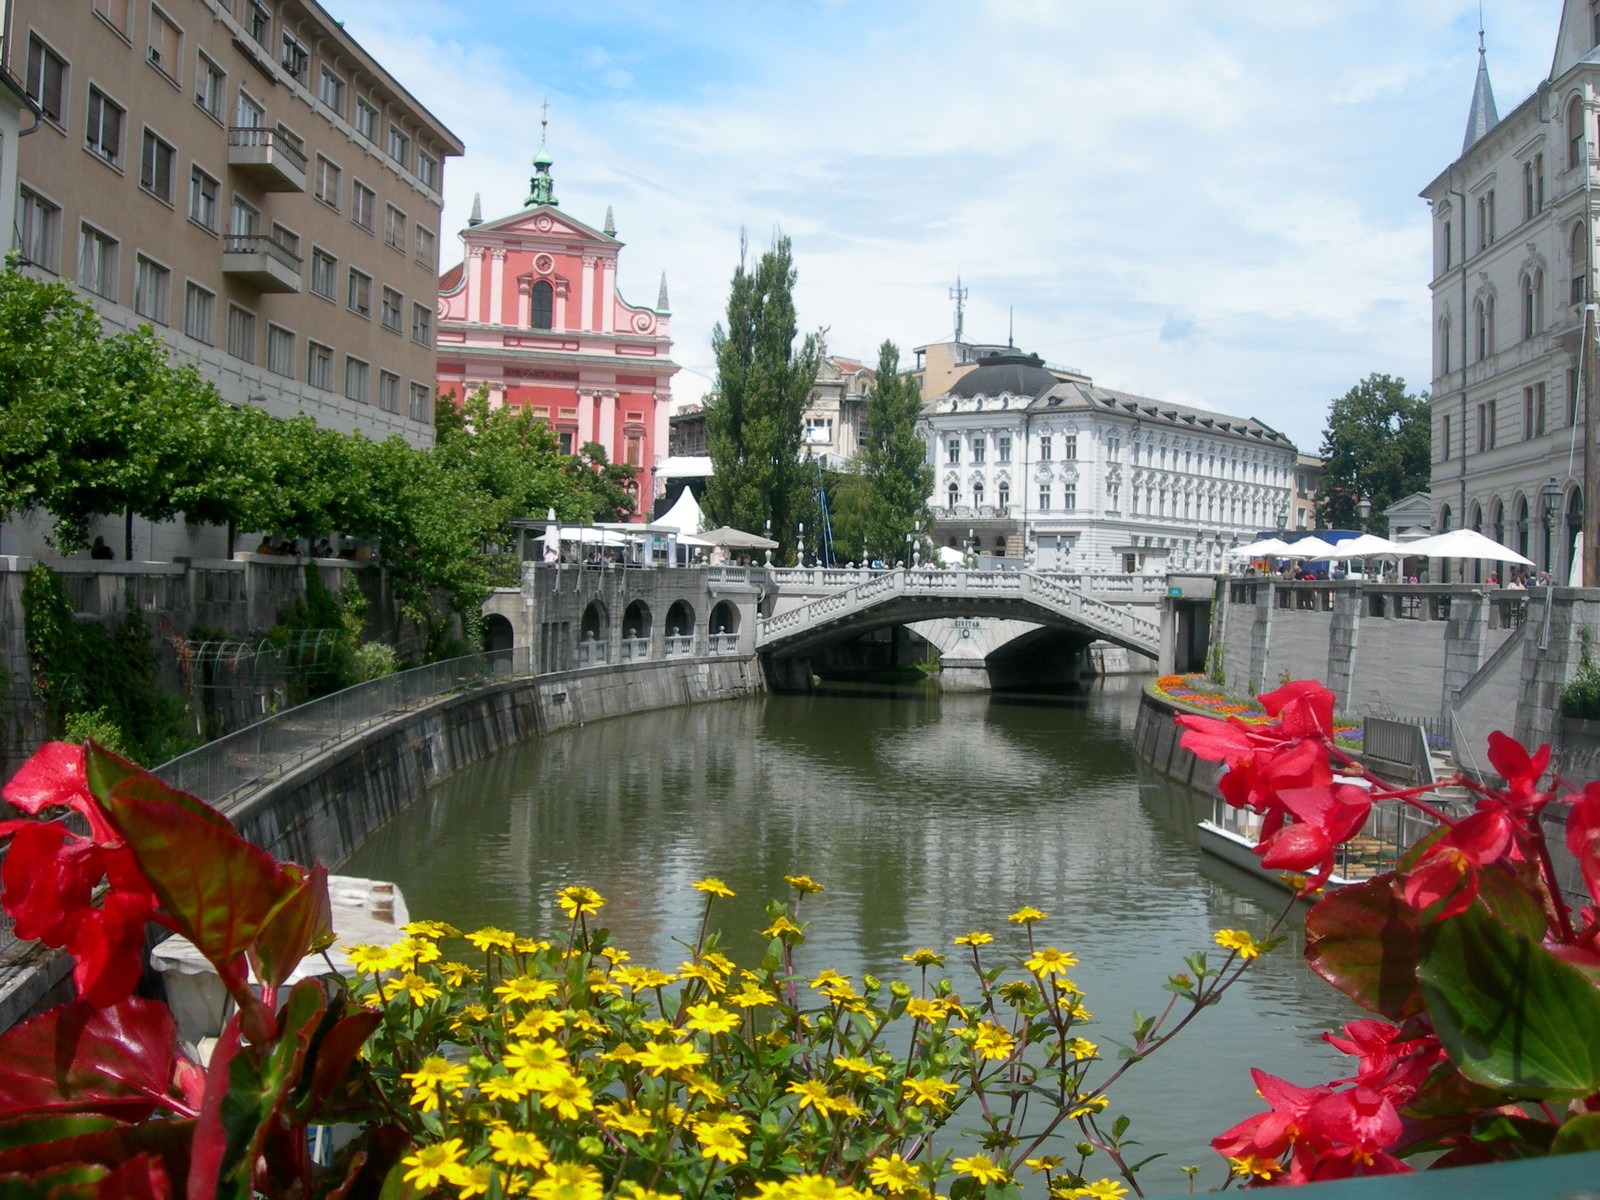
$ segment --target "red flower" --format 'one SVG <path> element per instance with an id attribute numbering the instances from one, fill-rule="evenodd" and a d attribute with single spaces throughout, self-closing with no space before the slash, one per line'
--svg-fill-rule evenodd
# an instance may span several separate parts
<path id="1" fill-rule="evenodd" d="M 1519 742 L 1500 731 L 1494 731 L 1488 737 L 1488 758 L 1498 773 L 1505 779 L 1508 786 L 1509 799 L 1514 807 L 1523 807 L 1549 799 L 1549 794 L 1538 792 L 1537 786 L 1547 767 L 1551 756 L 1551 748 L 1548 744 L 1542 745 L 1537 753 L 1531 756 Z"/>
<path id="2" fill-rule="evenodd" d="M 1565 838 L 1567 846 L 1578 862 L 1592 898 L 1600 905 L 1600 782 L 1589 782 L 1581 793 L 1571 796 Z"/>
<path id="3" fill-rule="evenodd" d="M 1437 1037 L 1427 1031 L 1415 1036 L 1405 1036 L 1405 1031 L 1389 1022 L 1374 1018 L 1363 1018 L 1345 1024 L 1343 1037 L 1330 1033 L 1323 1033 L 1324 1040 L 1341 1051 L 1358 1058 L 1357 1076 L 1337 1083 L 1356 1082 L 1384 1093 L 1397 1105 L 1409 1101 L 1434 1067 L 1446 1059 L 1445 1052 Z"/>
<path id="4" fill-rule="evenodd" d="M 1361 1085 L 1328 1095 L 1313 1104 L 1307 1116 L 1308 1136 L 1297 1149 L 1295 1168 L 1290 1173 L 1290 1182 L 1299 1182 L 1410 1172 L 1412 1168 L 1386 1152 L 1402 1136 L 1403 1122 L 1391 1101 L 1379 1091 Z"/>
<path id="5" fill-rule="evenodd" d="M 1217 1152 L 1231 1159 L 1249 1162 L 1278 1159 L 1298 1142 L 1303 1134 L 1312 1106 L 1330 1091 L 1327 1087 L 1304 1088 L 1255 1068 L 1251 1072 L 1258 1091 L 1269 1105 L 1269 1110 L 1246 1119 L 1213 1140 L 1211 1144 Z"/>
<path id="6" fill-rule="evenodd" d="M 1461 820 L 1436 842 L 1405 876 L 1401 891 L 1407 904 L 1421 913 L 1442 904 L 1435 919 L 1444 920 L 1461 912 L 1471 905 L 1478 892 L 1478 869 L 1497 860 L 1514 846 L 1513 821 L 1503 804 L 1485 799 L 1478 810 Z"/>
<path id="7" fill-rule="evenodd" d="M 1325 782 L 1316 786 L 1278 789 L 1276 799 L 1294 820 L 1278 827 L 1256 847 L 1265 867 L 1297 872 L 1315 872 L 1307 885 L 1307 892 L 1319 889 L 1332 873 L 1338 845 L 1354 836 L 1364 825 L 1372 803 L 1369 793 L 1359 785 Z"/>
<path id="8" fill-rule="evenodd" d="M 65 807 L 82 815 L 89 823 L 92 839 L 98 843 L 119 840 L 100 811 L 87 786 L 84 746 L 78 744 L 54 742 L 45 744 L 21 767 L 3 789 L 4 799 L 31 815 L 38 815 L 44 808 Z"/>
<path id="9" fill-rule="evenodd" d="M 1319 682 L 1312 680 L 1293 681 L 1271 692 L 1260 695 L 1258 699 L 1268 714 L 1279 718 L 1279 727 L 1285 737 L 1332 738 L 1333 731 L 1334 694 Z"/>

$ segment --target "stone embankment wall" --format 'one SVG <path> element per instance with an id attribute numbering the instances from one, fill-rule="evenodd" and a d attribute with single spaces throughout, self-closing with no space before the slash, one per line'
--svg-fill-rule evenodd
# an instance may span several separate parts
<path id="1" fill-rule="evenodd" d="M 1133 739 L 1135 753 L 1143 761 L 1170 778 L 1209 794 L 1214 792 L 1222 770 L 1221 765 L 1201 760 L 1178 743 L 1182 732 L 1173 719 L 1178 713 L 1188 711 L 1154 695 L 1147 689 L 1142 695 L 1137 715 Z"/>

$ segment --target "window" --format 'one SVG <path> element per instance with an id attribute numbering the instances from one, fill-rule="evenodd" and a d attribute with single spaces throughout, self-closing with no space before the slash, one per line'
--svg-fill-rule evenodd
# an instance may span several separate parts
<path id="1" fill-rule="evenodd" d="M 128 0 L 94 0 L 94 10 L 122 36 L 127 37 L 129 6 Z"/>
<path id="2" fill-rule="evenodd" d="M 333 387 L 333 352 L 330 347 L 314 342 L 308 342 L 307 383 L 312 386 L 324 390 L 331 391 Z"/>
<path id="3" fill-rule="evenodd" d="M 1453 245 L 1451 233 L 1451 223 L 1447 221 L 1443 224 L 1443 269 L 1449 269 L 1452 265 L 1452 251 Z"/>
<path id="4" fill-rule="evenodd" d="M 1536 331 L 1536 300 L 1532 278 L 1524 274 L 1521 281 L 1522 321 L 1522 340 L 1532 339 Z"/>
<path id="5" fill-rule="evenodd" d="M 415 256 L 418 263 L 431 270 L 436 270 L 435 236 L 432 231 L 421 226 L 417 226 L 415 232 Z"/>
<path id="6" fill-rule="evenodd" d="M 118 244 L 116 240 L 84 223 L 81 227 L 77 281 L 83 288 L 108 299 L 116 299 Z"/>
<path id="7" fill-rule="evenodd" d="M 438 160 L 432 156 L 419 150 L 417 154 L 417 168 L 416 173 L 420 182 L 429 189 L 434 191 L 438 191 Z"/>
<path id="8" fill-rule="evenodd" d="M 553 307 L 554 291 L 553 286 L 548 280 L 540 280 L 533 284 L 530 327 L 538 329 L 551 329 L 553 325 Z"/>
<path id="9" fill-rule="evenodd" d="M 355 104 L 355 127 L 357 134 L 372 144 L 376 144 L 376 135 L 378 120 L 378 112 L 372 105 L 357 97 Z"/>
<path id="10" fill-rule="evenodd" d="M 961 460 L 961 448 L 959 438 L 950 438 L 947 442 L 947 465 L 959 465 Z"/>
<path id="11" fill-rule="evenodd" d="M 1052 461 L 1052 437 L 1048 434 L 1043 434 L 1040 438 L 1040 461 Z"/>
<path id="12" fill-rule="evenodd" d="M 370 311 L 372 280 L 370 276 L 353 267 L 349 269 L 347 296 L 347 303 L 349 310 L 364 319 L 370 319 Z"/>
<path id="13" fill-rule="evenodd" d="M 375 209 L 375 192 L 357 180 L 353 180 L 352 189 L 352 220 L 370 233 L 374 231 Z"/>
<path id="14" fill-rule="evenodd" d="M 256 356 L 256 317 L 254 313 L 230 303 L 228 307 L 226 353 L 249 363 L 254 363 Z"/>
<path id="15" fill-rule="evenodd" d="M 174 148 L 147 128 L 143 134 L 143 142 L 141 158 L 140 187 L 170 206 L 172 200 Z"/>
<path id="16" fill-rule="evenodd" d="M 385 240 L 388 245 L 404 254 L 407 248 L 406 227 L 406 215 L 398 209 L 392 205 L 386 205 L 386 229 Z"/>
<path id="17" fill-rule="evenodd" d="M 315 172 L 315 197 L 336 211 L 340 208 L 340 193 L 341 171 L 337 165 L 322 155 L 317 155 Z"/>
<path id="18" fill-rule="evenodd" d="M 184 331 L 186 335 L 208 345 L 214 344 L 214 319 L 215 295 L 191 281 L 186 282 L 184 320 Z"/>
<path id="19" fill-rule="evenodd" d="M 1106 443 L 1106 454 L 1108 461 L 1118 461 L 1120 456 L 1120 438 L 1113 436 L 1108 436 Z"/>
<path id="20" fill-rule="evenodd" d="M 1569 158 L 1568 169 L 1575 169 L 1584 163 L 1587 157 L 1586 138 L 1584 116 L 1584 106 L 1581 97 L 1574 97 L 1567 110 L 1567 129 Z"/>
<path id="21" fill-rule="evenodd" d="M 1497 430 L 1496 409 L 1497 401 L 1491 400 L 1479 404 L 1477 409 L 1478 427 L 1477 448 L 1479 452 L 1484 452 L 1495 448 Z"/>
<path id="22" fill-rule="evenodd" d="M 1010 463 L 1011 459 L 1011 439 L 1009 435 L 998 435 L 997 440 L 997 461 L 1002 464 Z"/>
<path id="23" fill-rule="evenodd" d="M 1442 419 L 1440 443 L 1441 451 L 1441 460 L 1449 460 L 1451 453 L 1451 419 L 1449 414 L 1443 414 Z"/>
<path id="24" fill-rule="evenodd" d="M 959 489 L 957 485 L 953 483 L 949 485 L 947 493 L 947 510 L 952 511 L 959 505 Z"/>
<path id="25" fill-rule="evenodd" d="M 278 222 L 273 222 L 271 233 L 272 238 L 277 244 L 291 253 L 298 263 L 300 257 L 300 236 L 292 230 Z"/>
<path id="26" fill-rule="evenodd" d="M 1007 514 L 1009 508 L 1010 494 L 1009 484 L 1003 481 L 997 486 L 997 501 L 998 513 L 1003 516 Z"/>
<path id="27" fill-rule="evenodd" d="M 230 217 L 230 233 L 237 237 L 251 237 L 259 233 L 260 225 L 260 212 L 236 194 L 233 198 Z"/>
<path id="28" fill-rule="evenodd" d="M 1545 387 L 1543 382 L 1524 388 L 1524 434 L 1525 440 L 1544 435 L 1546 422 Z"/>
<path id="29" fill-rule="evenodd" d="M 368 403 L 368 364 L 362 361 L 346 355 L 344 391 L 345 398 L 364 404 Z"/>
<path id="30" fill-rule="evenodd" d="M 1119 511 L 1119 501 L 1120 489 L 1118 483 L 1108 483 L 1106 487 L 1106 504 L 1108 512 L 1115 512 Z"/>
<path id="31" fill-rule="evenodd" d="M 390 124 L 388 128 L 387 149 L 388 157 L 404 169 L 408 166 L 410 141 L 409 137 L 396 125 Z"/>
<path id="32" fill-rule="evenodd" d="M 1074 511 L 1076 508 L 1076 489 L 1075 484 L 1065 484 L 1063 488 L 1063 510 L 1068 511 Z"/>
<path id="33" fill-rule="evenodd" d="M 974 436 L 972 440 L 972 462 L 975 464 L 984 464 L 986 455 L 986 439 L 982 436 Z"/>
<path id="34" fill-rule="evenodd" d="M 27 72 L 25 89 L 27 96 L 39 106 L 45 117 L 59 125 L 63 123 L 66 68 L 66 62 L 35 35 L 30 34 L 28 46 Z"/>
<path id="35" fill-rule="evenodd" d="M 267 329 L 267 342 L 266 367 L 272 373 L 293 379 L 295 371 L 295 336 L 293 332 L 269 322 Z"/>
<path id="36" fill-rule="evenodd" d="M 432 423 L 432 398 L 428 385 L 422 383 L 412 382 L 409 391 L 409 415 L 412 420 L 424 423 Z"/>
<path id="37" fill-rule="evenodd" d="M 202 228 L 216 232 L 216 195 L 221 184 L 195 165 L 189 172 L 189 219 Z"/>
<path id="38" fill-rule="evenodd" d="M 1440 364 L 1440 375 L 1450 372 L 1451 354 L 1451 341 L 1449 320 L 1441 320 L 1439 340 Z"/>
<path id="39" fill-rule="evenodd" d="M 284 31 L 281 38 L 282 54 L 281 61 L 283 68 L 298 82 L 305 83 L 309 65 L 309 56 L 305 47 L 292 33 Z"/>
<path id="40" fill-rule="evenodd" d="M 195 104 L 215 120 L 222 122 L 226 88 L 226 74 L 203 53 L 198 54 L 195 78 Z"/>
<path id="41" fill-rule="evenodd" d="M 345 109 L 345 82 L 324 65 L 320 70 L 318 92 L 319 99 L 338 116 L 343 117 Z"/>
<path id="42" fill-rule="evenodd" d="M 393 413 L 399 413 L 400 378 L 396 375 L 386 371 L 380 371 L 378 387 L 378 405 L 382 411 Z"/>
<path id="43" fill-rule="evenodd" d="M 1542 210 L 1544 199 L 1543 158 L 1541 152 L 1524 164 L 1524 220 L 1530 220 Z"/>
<path id="44" fill-rule="evenodd" d="M 624 449 L 624 464 L 638 468 L 643 466 L 643 434 L 637 431 L 628 431 L 625 436 Z"/>
<path id="45" fill-rule="evenodd" d="M 169 317 L 170 270 L 141 255 L 136 256 L 133 303 L 136 314 L 158 324 L 167 325 Z"/>
<path id="46" fill-rule="evenodd" d="M 1063 436 L 1063 460 L 1068 461 L 1075 461 L 1077 457 L 1076 451 L 1077 445 L 1076 433 L 1069 433 Z"/>
<path id="47" fill-rule="evenodd" d="M 1051 487 L 1047 484 L 1042 484 L 1039 489 L 1039 500 L 1038 507 L 1040 512 L 1046 512 L 1050 510 L 1052 499 L 1052 492 Z"/>
<path id="48" fill-rule="evenodd" d="M 18 228 L 18 248 L 25 262 L 55 273 L 59 272 L 60 209 L 23 186 L 19 192 L 17 216 Z"/>
<path id="49" fill-rule="evenodd" d="M 120 169 L 122 158 L 122 129 L 124 110 L 95 87 L 91 86 L 89 90 L 88 111 L 86 126 L 86 147 L 112 165 Z"/>
<path id="50" fill-rule="evenodd" d="M 239 128 L 254 129 L 261 128 L 264 122 L 265 114 L 264 108 L 241 89 L 239 93 L 236 108 L 236 123 Z"/>
<path id="51" fill-rule="evenodd" d="M 310 277 L 310 291 L 331 301 L 335 298 L 335 282 L 337 266 L 337 259 L 315 246 L 312 251 Z"/>
<path id="52" fill-rule="evenodd" d="M 431 331 L 432 309 L 424 304 L 414 303 L 413 308 L 411 332 L 411 340 L 427 347 L 431 343 Z"/>
<path id="53" fill-rule="evenodd" d="M 270 12 L 261 0 L 246 0 L 245 24 L 252 38 L 261 46 L 266 47 L 270 37 L 271 25 L 271 17 Z"/>
<path id="54" fill-rule="evenodd" d="M 151 7 L 149 20 L 147 60 L 174 83 L 179 83 L 181 34 L 177 26 L 157 8 Z"/>
<path id="55" fill-rule="evenodd" d="M 393 288 L 385 286 L 382 290 L 380 313 L 382 327 L 397 333 L 401 332 L 403 305 L 403 296 Z"/>

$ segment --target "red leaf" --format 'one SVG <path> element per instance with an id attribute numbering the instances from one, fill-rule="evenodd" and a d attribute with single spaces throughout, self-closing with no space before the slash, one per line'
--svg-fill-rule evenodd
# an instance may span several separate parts
<path id="1" fill-rule="evenodd" d="M 0 1173 L 32 1173 L 63 1165 L 93 1163 L 111 1166 L 145 1162 L 147 1176 L 152 1167 L 159 1170 L 164 1190 L 154 1194 L 171 1195 L 169 1178 L 184 1178 L 194 1120 L 159 1120 L 117 1125 L 110 1128 L 60 1136 L 12 1147 L 0 1153 Z M 147 1196 L 152 1193 L 135 1189 L 129 1195 Z M 138 1180 L 137 1170 L 129 1178 Z"/>
<path id="2" fill-rule="evenodd" d="M 146 1153 L 129 1160 L 102 1180 L 96 1189 L 95 1200 L 165 1200 L 172 1195 L 171 1182 L 161 1158 L 152 1159 Z"/>
<path id="3" fill-rule="evenodd" d="M 159 1107 L 179 1108 L 168 1088 L 178 1054 L 176 1025 L 169 1010 L 161 1004 L 131 997 L 107 1008 L 97 1008 L 82 1001 L 61 1005 L 0 1035 L 0 1116 L 54 1112 L 97 1112 L 139 1121 Z"/>
<path id="4" fill-rule="evenodd" d="M 324 866 L 317 864 L 285 896 L 282 903 L 268 916 L 261 929 L 251 956 L 257 976 L 267 986 L 276 987 L 285 981 L 305 955 L 330 944 L 333 940 L 331 906 L 327 884 L 328 873 Z M 286 864 L 283 869 L 291 880 L 298 872 L 298 868 Z"/>
<path id="5" fill-rule="evenodd" d="M 338 1021 L 323 1037 L 316 1047 L 307 1111 L 314 1116 L 320 1112 L 322 1106 L 346 1079 L 364 1044 L 381 1022 L 383 1014 L 376 1010 L 360 1009 Z"/>
<path id="6" fill-rule="evenodd" d="M 1418 916 L 1394 896 L 1390 877 L 1382 876 L 1339 889 L 1316 904 L 1307 915 L 1305 958 L 1312 970 L 1364 1007 L 1397 1022 L 1422 1009 L 1422 998 L 1415 978 L 1418 961 Z"/>
<path id="7" fill-rule="evenodd" d="M 206 1090 L 193 1140 L 187 1188 L 187 1200 L 215 1200 L 228 1147 L 228 1139 L 223 1120 L 223 1107 L 229 1093 L 232 1061 L 240 1052 L 239 1028 L 240 1022 L 237 1012 L 225 1026 L 213 1050 L 209 1065 Z"/>

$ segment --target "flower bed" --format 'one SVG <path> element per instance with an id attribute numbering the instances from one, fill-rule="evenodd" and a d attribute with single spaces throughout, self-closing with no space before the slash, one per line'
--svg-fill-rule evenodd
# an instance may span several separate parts
<path id="1" fill-rule="evenodd" d="M 1218 690 L 1202 673 L 1160 676 L 1152 686 L 1152 691 L 1163 698 L 1208 714 L 1225 717 L 1237 717 L 1242 721 L 1258 724 L 1273 720 L 1256 699 L 1231 696 Z M 1363 731 L 1360 725 L 1336 717 L 1333 729 L 1335 743 L 1359 750 L 1363 741 Z"/>

